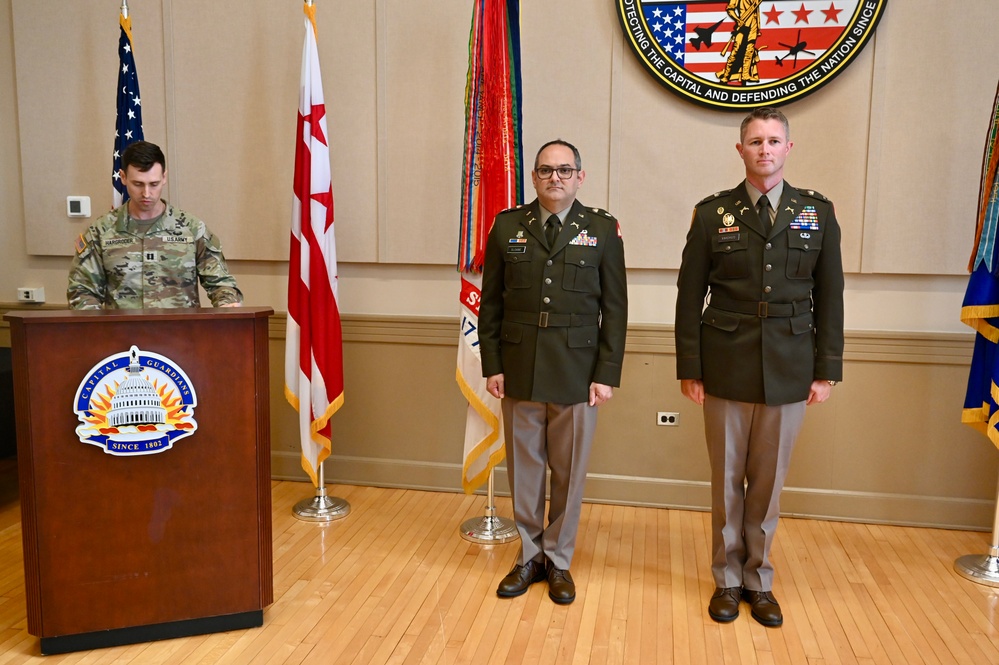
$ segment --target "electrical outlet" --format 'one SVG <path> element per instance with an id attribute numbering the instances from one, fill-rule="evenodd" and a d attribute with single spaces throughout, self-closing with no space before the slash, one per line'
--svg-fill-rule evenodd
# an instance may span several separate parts
<path id="1" fill-rule="evenodd" d="M 38 303 L 44 303 L 45 301 L 44 287 L 17 287 L 17 299 L 19 302 Z"/>
<path id="2" fill-rule="evenodd" d="M 679 417 L 679 413 L 675 412 L 666 412 L 662 411 L 657 413 L 657 425 L 662 426 L 679 426 L 680 422 Z"/>

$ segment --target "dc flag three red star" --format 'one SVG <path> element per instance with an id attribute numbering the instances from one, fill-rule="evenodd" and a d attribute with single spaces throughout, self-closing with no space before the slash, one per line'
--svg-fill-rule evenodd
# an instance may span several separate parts
<path id="1" fill-rule="evenodd" d="M 331 453 L 331 417 L 343 404 L 343 360 L 341 323 L 337 301 L 337 267 L 334 231 L 334 211 L 327 123 L 316 38 L 315 8 L 306 4 L 304 10 L 306 16 L 296 143 L 289 279 L 285 374 L 285 396 L 298 412 L 302 450 L 302 466 L 317 487 L 319 466 Z"/>

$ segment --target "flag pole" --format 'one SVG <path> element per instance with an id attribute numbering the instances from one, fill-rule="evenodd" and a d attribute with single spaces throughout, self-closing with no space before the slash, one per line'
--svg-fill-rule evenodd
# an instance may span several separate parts
<path id="1" fill-rule="evenodd" d="M 494 468 L 489 472 L 485 515 L 467 520 L 461 525 L 460 534 L 463 539 L 480 544 L 502 544 L 518 538 L 518 532 L 513 520 L 496 516 L 494 496 Z"/>
<path id="2" fill-rule="evenodd" d="M 999 587 L 999 491 L 997 491 L 996 512 L 993 526 L 991 546 L 987 555 L 965 555 L 956 560 L 954 566 L 956 572 L 969 580 L 986 586 Z"/>
<path id="3" fill-rule="evenodd" d="M 124 18 L 128 19 L 128 9 L 127 0 L 122 0 L 121 10 L 121 14 Z"/>
<path id="4" fill-rule="evenodd" d="M 328 522 L 344 518 L 350 513 L 350 505 L 346 500 L 338 497 L 330 497 L 327 493 L 324 476 L 324 465 L 320 462 L 317 476 L 318 482 L 314 496 L 300 501 L 294 506 L 293 511 L 294 516 L 302 521 Z"/>

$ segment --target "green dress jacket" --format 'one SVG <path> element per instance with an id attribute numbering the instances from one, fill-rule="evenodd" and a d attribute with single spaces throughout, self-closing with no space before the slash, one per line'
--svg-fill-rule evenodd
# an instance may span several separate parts
<path id="1" fill-rule="evenodd" d="M 504 373 L 505 394 L 514 399 L 565 404 L 588 402 L 590 382 L 619 387 L 627 327 L 627 291 L 623 243 L 617 220 L 605 211 L 574 202 L 553 247 L 549 250 L 545 239 L 539 201 L 498 214 L 487 242 L 482 284 L 482 299 L 479 314 L 479 339 L 483 377 Z"/>
<path id="2" fill-rule="evenodd" d="M 816 191 L 796 189 L 785 182 L 772 231 L 765 229 L 743 185 L 711 196 L 697 204 L 687 237 L 678 278 L 675 326 L 678 379 L 702 379 L 707 394 L 724 399 L 777 406 L 807 399 L 813 379 L 840 380 L 842 376 L 844 282 L 841 255 L 841 234 L 832 203 Z"/>

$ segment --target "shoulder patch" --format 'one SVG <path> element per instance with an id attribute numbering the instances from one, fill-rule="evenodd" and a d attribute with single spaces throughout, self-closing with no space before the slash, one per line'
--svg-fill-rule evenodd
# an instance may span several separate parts
<path id="1" fill-rule="evenodd" d="M 706 197 L 697 203 L 695 207 L 698 207 L 706 203 L 721 197 L 727 195 L 733 190 L 728 189 L 726 190 L 722 190 Z"/>
<path id="2" fill-rule="evenodd" d="M 85 237 L 83 233 L 80 233 L 75 242 L 75 250 L 78 255 L 83 253 L 86 249 L 88 245 L 87 244 Z"/>

